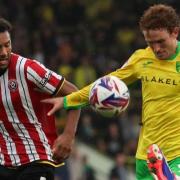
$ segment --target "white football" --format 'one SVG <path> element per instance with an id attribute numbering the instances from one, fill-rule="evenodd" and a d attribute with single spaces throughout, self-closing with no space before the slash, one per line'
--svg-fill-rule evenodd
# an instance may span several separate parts
<path id="1" fill-rule="evenodd" d="M 101 78 L 100 78 L 94 82 L 91 86 L 89 93 L 89 101 L 92 108 L 97 112 L 106 117 L 111 117 L 119 115 L 122 112 L 126 109 L 129 103 L 130 98 L 130 94 L 128 88 L 124 82 L 118 78 L 114 76 L 105 76 Z"/>

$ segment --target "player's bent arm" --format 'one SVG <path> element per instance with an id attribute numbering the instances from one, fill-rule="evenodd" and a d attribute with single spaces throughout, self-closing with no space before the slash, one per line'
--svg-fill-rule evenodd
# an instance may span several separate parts
<path id="1" fill-rule="evenodd" d="M 53 151 L 54 159 L 58 162 L 60 162 L 67 158 L 70 155 L 76 132 L 79 119 L 80 115 L 80 109 L 75 109 L 77 110 L 72 109 L 67 111 L 66 124 L 63 133 L 60 135 L 59 135 L 54 144 Z M 56 95 L 58 97 L 66 95 L 78 90 L 75 85 L 65 80 L 63 85 L 61 87 Z"/>
<path id="2" fill-rule="evenodd" d="M 78 122 L 80 114 L 80 109 L 70 109 L 69 111 L 68 109 L 67 117 L 66 128 L 65 126 L 64 132 L 68 132 L 71 136 L 71 134 L 74 135 L 76 131 L 76 129 Z M 78 90 L 76 86 L 68 81 L 65 80 L 64 83 L 58 92 L 56 96 L 58 96 L 58 97 L 67 95 Z"/>

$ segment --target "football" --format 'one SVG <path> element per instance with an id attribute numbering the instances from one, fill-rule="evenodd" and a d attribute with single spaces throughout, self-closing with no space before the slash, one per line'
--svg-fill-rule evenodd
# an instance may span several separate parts
<path id="1" fill-rule="evenodd" d="M 95 111 L 103 116 L 107 117 L 111 117 L 119 115 L 121 112 L 125 111 L 129 103 L 130 98 L 130 94 L 128 88 L 124 82 L 118 78 L 114 76 L 105 76 L 101 78 L 100 78 L 94 82 L 91 86 L 89 93 L 89 101 L 91 106 Z"/>

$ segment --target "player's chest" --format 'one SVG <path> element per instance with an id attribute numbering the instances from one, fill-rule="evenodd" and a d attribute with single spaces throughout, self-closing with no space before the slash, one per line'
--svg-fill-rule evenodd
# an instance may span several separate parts
<path id="1" fill-rule="evenodd" d="M 0 79 L 0 103 L 5 105 L 6 104 L 7 106 L 13 103 L 13 104 L 17 104 L 20 100 L 23 93 L 20 87 L 23 85 L 19 82 L 20 81 L 14 78 L 10 78 L 2 77 Z"/>
<path id="2" fill-rule="evenodd" d="M 171 85 L 176 85 L 180 84 L 180 60 L 178 61 L 170 62 L 166 61 L 168 62 L 161 60 L 163 61 L 153 61 L 147 60 L 149 61 L 146 61 L 141 64 L 140 77 L 143 82 L 147 82 L 151 83 L 151 82 L 164 84 Z"/>
<path id="3" fill-rule="evenodd" d="M 153 88 L 156 93 L 159 91 L 160 92 L 164 91 L 165 92 L 174 93 L 178 93 L 179 95 L 180 87 L 180 60 L 178 61 L 152 61 L 144 62 L 144 64 L 142 64 L 140 76 L 141 81 L 143 86 L 147 88 L 145 89 L 150 88 L 153 92 Z"/>

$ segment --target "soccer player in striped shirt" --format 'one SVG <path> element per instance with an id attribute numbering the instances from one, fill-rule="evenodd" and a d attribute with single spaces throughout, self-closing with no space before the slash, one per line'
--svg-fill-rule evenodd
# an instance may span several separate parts
<path id="1" fill-rule="evenodd" d="M 114 72 L 110 73 L 110 74 L 123 80 L 126 84 L 130 84 L 138 80 L 140 80 L 142 84 L 142 116 L 141 127 L 136 157 L 136 180 L 151 180 L 155 179 L 162 180 L 171 180 L 180 179 L 180 42 L 177 40 L 180 28 L 180 19 L 175 10 L 171 6 L 160 4 L 156 4 L 147 9 L 142 16 L 139 23 L 140 27 L 148 46 L 144 49 L 140 49 L 134 52 L 126 63 L 121 68 Z M 90 86 L 84 88 L 63 98 L 58 98 L 46 100 L 43 102 L 55 104 L 53 108 L 49 113 L 49 115 L 64 105 L 64 108 L 68 109 L 79 108 L 89 104 L 88 98 Z"/>
<path id="2" fill-rule="evenodd" d="M 51 109 L 51 105 L 41 103 L 42 99 L 54 96 L 63 96 L 78 90 L 74 85 L 67 81 L 61 76 L 50 70 L 35 60 L 28 59 L 12 52 L 10 32 L 11 32 L 11 24 L 6 20 L 0 17 L 0 180 L 42 180 L 54 180 L 54 167 L 62 163 L 70 154 L 80 113 L 80 110 L 72 110 L 68 111 L 66 125 L 63 133 L 57 137 L 56 132 L 54 116 L 47 116 L 47 112 Z"/>

